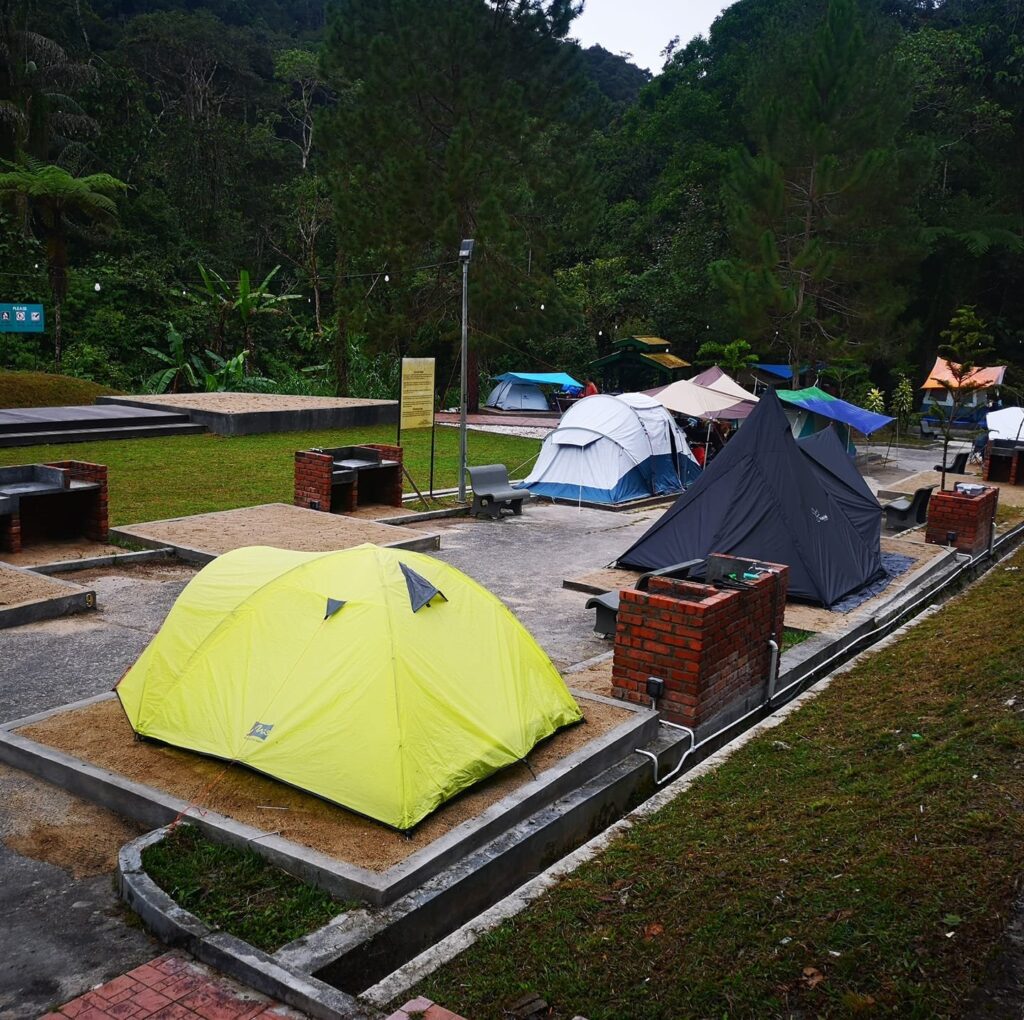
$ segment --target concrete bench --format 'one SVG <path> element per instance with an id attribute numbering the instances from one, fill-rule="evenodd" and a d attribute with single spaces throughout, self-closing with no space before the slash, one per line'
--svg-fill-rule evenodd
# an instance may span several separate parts
<path id="1" fill-rule="evenodd" d="M 500 464 L 467 467 L 474 496 L 471 512 L 474 517 L 484 513 L 493 519 L 500 519 L 502 509 L 510 509 L 514 515 L 521 515 L 523 502 L 529 497 L 529 491 L 514 488 L 510 485 L 506 467 Z"/>

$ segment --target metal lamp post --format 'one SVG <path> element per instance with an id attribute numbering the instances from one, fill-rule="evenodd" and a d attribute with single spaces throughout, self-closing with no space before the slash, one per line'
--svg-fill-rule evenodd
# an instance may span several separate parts
<path id="1" fill-rule="evenodd" d="M 462 240 L 458 257 L 462 267 L 462 303 L 460 417 L 458 497 L 463 504 L 466 500 L 467 452 L 467 399 L 468 377 L 468 271 L 474 247 L 474 239 Z"/>

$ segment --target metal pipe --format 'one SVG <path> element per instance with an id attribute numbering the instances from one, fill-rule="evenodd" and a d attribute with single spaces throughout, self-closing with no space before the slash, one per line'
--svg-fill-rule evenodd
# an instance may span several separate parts
<path id="1" fill-rule="evenodd" d="M 467 443 L 467 398 L 468 376 L 468 279 L 469 259 L 465 257 L 462 261 L 462 315 L 461 338 L 460 397 L 459 473 L 458 478 L 458 497 L 460 503 L 466 503 Z"/>

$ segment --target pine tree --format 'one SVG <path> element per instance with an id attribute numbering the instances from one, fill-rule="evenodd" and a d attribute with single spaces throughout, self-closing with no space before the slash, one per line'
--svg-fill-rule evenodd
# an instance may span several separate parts
<path id="1" fill-rule="evenodd" d="M 905 112 L 885 39 L 865 32 L 854 0 L 830 0 L 824 20 L 809 39 L 780 43 L 779 57 L 763 61 L 747 89 L 754 98 L 750 119 L 757 145 L 736 151 L 724 190 L 735 256 L 712 265 L 712 275 L 727 296 L 737 325 L 751 335 L 774 343 L 794 368 L 793 385 L 797 387 L 800 368 L 841 350 L 841 341 L 858 342 L 883 334 L 905 302 L 895 281 L 908 250 L 908 232 L 899 230 L 900 155 L 893 139 Z"/>

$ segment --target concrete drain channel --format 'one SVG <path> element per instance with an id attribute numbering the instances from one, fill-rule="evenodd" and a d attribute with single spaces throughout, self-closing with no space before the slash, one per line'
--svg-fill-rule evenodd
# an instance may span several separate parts
<path id="1" fill-rule="evenodd" d="M 908 622 L 946 592 L 957 590 L 996 563 L 1024 540 L 1024 525 L 1001 536 L 992 553 L 973 559 L 950 552 L 934 561 L 886 604 L 859 618 L 854 612 L 844 633 L 815 636 L 785 653 L 771 699 L 766 685 L 691 733 L 662 725 L 656 711 L 574 691 L 586 710 L 586 702 L 614 704 L 625 719 L 497 801 L 383 871 L 371 871 L 210 810 L 196 811 L 191 803 L 34 739 L 23 732 L 63 713 L 88 709 L 114 697 L 108 694 L 0 726 L 0 760 L 155 829 L 121 849 L 117 876 L 122 896 L 159 938 L 289 1005 L 321 1018 L 380 1017 L 380 1012 L 357 996 L 621 819 L 657 791 L 655 777 L 689 770 L 843 664 Z M 171 823 L 182 816 L 214 840 L 252 849 L 293 875 L 365 906 L 343 913 L 326 926 L 268 954 L 205 924 L 173 902 L 144 872 L 140 857 L 145 847 L 165 837 Z"/>

